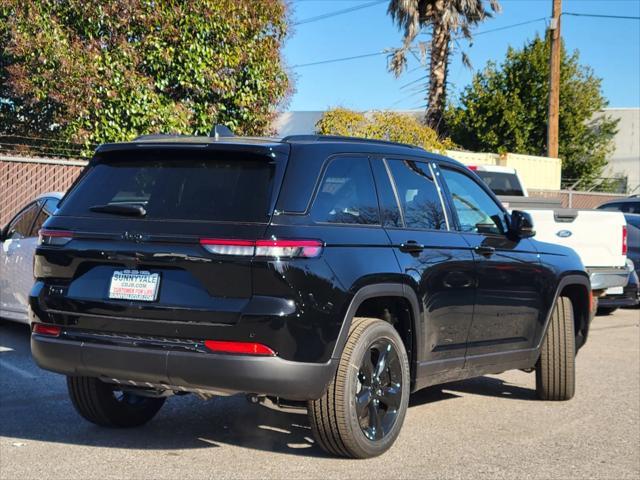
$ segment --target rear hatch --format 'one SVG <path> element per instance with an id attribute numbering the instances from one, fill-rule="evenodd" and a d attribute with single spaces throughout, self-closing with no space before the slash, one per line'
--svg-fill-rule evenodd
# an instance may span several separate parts
<path id="1" fill-rule="evenodd" d="M 258 239 L 263 237 L 271 216 L 286 164 L 288 147 L 281 144 L 255 145 L 217 144 L 197 145 L 134 145 L 108 148 L 99 152 L 47 224 L 36 257 L 35 276 L 45 282 L 39 297 L 41 308 L 53 315 L 65 315 L 65 322 L 92 329 L 188 337 L 196 333 L 192 326 L 235 324 L 251 296 L 251 256 L 236 255 L 221 257 L 214 254 L 229 239 Z"/>

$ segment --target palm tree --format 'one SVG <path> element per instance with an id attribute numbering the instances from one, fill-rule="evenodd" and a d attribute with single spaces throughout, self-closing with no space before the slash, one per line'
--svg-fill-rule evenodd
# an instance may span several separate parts
<path id="1" fill-rule="evenodd" d="M 415 48 L 413 42 L 424 27 L 430 28 L 431 38 L 428 49 L 420 45 L 421 50 L 429 55 L 429 77 L 427 101 L 426 124 L 441 134 L 445 131 L 443 116 L 446 103 L 446 85 L 451 41 L 461 36 L 469 40 L 472 38 L 471 28 L 492 16 L 492 12 L 500 12 L 499 0 L 488 0 L 489 9 L 486 8 L 484 0 L 390 0 L 388 11 L 397 27 L 403 30 L 403 46 L 392 52 L 389 68 L 397 77 L 403 72 L 407 63 L 406 54 Z M 468 58 L 463 53 L 463 62 L 469 66 Z"/>

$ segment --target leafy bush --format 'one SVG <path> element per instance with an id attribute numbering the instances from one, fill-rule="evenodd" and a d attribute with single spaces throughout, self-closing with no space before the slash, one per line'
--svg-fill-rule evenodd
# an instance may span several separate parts
<path id="1" fill-rule="evenodd" d="M 386 140 L 410 144 L 422 147 L 429 151 L 442 152 L 455 146 L 450 139 L 440 139 L 434 130 L 423 124 L 413 115 L 386 111 L 375 111 L 369 115 L 342 108 L 337 108 L 326 111 L 316 125 L 316 131 L 320 134 L 348 136 Z"/>

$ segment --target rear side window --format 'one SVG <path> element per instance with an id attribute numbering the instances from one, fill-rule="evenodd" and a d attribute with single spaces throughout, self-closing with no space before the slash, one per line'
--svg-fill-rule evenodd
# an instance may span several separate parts
<path id="1" fill-rule="evenodd" d="M 373 177 L 368 158 L 364 157 L 339 157 L 332 160 L 327 168 L 321 183 L 311 211 L 311 216 L 314 221 L 327 223 L 376 225 L 380 224 L 378 206 Z"/>
<path id="2" fill-rule="evenodd" d="M 444 210 L 432 175 L 427 164 L 419 162 L 400 160 L 388 160 L 388 164 L 393 175 L 399 199 L 404 215 L 405 224 L 406 228 L 439 230 L 447 228 Z"/>
<path id="3" fill-rule="evenodd" d="M 31 237 L 31 228 L 39 209 L 39 205 L 35 203 L 26 208 L 13 219 L 7 230 L 7 238 L 12 239 L 19 239 Z"/>
<path id="4" fill-rule="evenodd" d="M 91 211 L 91 207 L 109 205 L 142 205 L 146 211 L 145 218 L 237 222 L 268 222 L 274 173 L 274 164 L 270 158 L 218 152 L 205 154 L 171 150 L 164 152 L 126 153 L 97 164 L 88 171 L 82 180 L 61 205 L 58 215 L 89 216 L 111 216 L 107 213 Z"/>
<path id="5" fill-rule="evenodd" d="M 32 236 L 37 236 L 39 231 L 42 227 L 44 223 L 53 213 L 57 207 L 59 200 L 55 198 L 48 198 L 40 202 L 43 205 L 39 212 L 37 217 L 32 228 Z"/>

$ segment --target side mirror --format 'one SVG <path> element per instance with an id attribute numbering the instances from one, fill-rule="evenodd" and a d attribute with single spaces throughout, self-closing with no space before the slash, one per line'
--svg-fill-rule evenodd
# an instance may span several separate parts
<path id="1" fill-rule="evenodd" d="M 527 212 L 517 210 L 513 210 L 511 214 L 510 233 L 514 236 L 519 239 L 531 238 L 536 234 L 532 218 Z"/>

